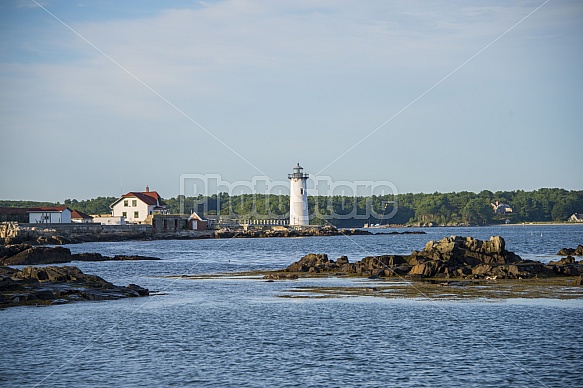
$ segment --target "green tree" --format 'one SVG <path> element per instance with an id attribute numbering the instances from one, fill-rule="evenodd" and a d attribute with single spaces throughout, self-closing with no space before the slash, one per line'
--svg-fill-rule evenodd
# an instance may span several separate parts
<path id="1" fill-rule="evenodd" d="M 492 208 L 488 199 L 484 198 L 474 198 L 468 202 L 462 211 L 463 217 L 464 215 L 466 221 L 473 224 L 484 225 L 488 223 L 492 220 L 493 214 Z"/>

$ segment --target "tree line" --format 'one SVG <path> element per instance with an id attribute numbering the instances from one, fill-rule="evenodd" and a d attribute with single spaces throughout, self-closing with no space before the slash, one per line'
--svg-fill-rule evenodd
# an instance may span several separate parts
<path id="1" fill-rule="evenodd" d="M 332 224 L 340 227 L 361 226 L 365 223 L 376 224 L 445 225 L 458 225 L 462 224 L 481 225 L 507 222 L 511 223 L 565 221 L 574 213 L 583 213 L 583 191 L 571 191 L 554 188 L 545 188 L 533 191 L 522 190 L 493 192 L 485 190 L 480 192 L 422 193 L 364 197 L 328 196 L 308 196 L 308 206 L 311 224 Z M 246 194 L 232 195 L 224 192 L 207 196 L 188 197 L 180 196 L 164 199 L 172 214 L 196 212 L 209 216 L 221 216 L 226 218 L 245 219 L 284 218 L 289 214 L 289 195 Z M 0 207 L 22 207 L 64 205 L 88 214 L 107 214 L 111 212 L 109 206 L 118 198 L 112 197 L 100 197 L 86 200 L 67 199 L 62 203 L 20 201 L 0 201 Z M 505 203 L 512 209 L 511 213 L 495 213 L 492 203 Z"/>
<path id="2" fill-rule="evenodd" d="M 311 223 L 321 224 L 330 223 L 339 227 L 359 226 L 363 224 L 456 225 L 462 224 L 479 225 L 508 222 L 512 223 L 566 221 L 575 212 L 583 213 L 583 191 L 569 191 L 562 189 L 543 188 L 535 191 L 501 191 L 493 192 L 485 190 L 479 193 L 467 192 L 405 194 L 367 197 L 323 196 L 308 196 L 308 205 Z M 250 218 L 259 218 L 288 215 L 289 211 L 289 196 L 283 195 L 275 196 L 250 194 L 230 196 L 225 192 L 215 195 L 184 198 L 179 196 L 166 201 L 173 211 L 179 211 L 181 199 L 185 205 L 185 211 L 200 211 L 205 210 L 206 214 Z M 496 202 L 507 205 L 513 212 L 503 213 L 496 213 L 493 206 Z"/>

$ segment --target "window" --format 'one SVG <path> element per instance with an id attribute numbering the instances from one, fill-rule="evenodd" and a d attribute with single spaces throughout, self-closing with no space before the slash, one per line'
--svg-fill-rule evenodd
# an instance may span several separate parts
<path id="1" fill-rule="evenodd" d="M 300 194 L 303 195 L 304 193 L 304 189 L 302 188 L 300 188 Z"/>
<path id="2" fill-rule="evenodd" d="M 122 216 L 125 218 L 127 218 L 127 212 L 122 212 Z"/>
<path id="3" fill-rule="evenodd" d="M 139 218 L 139 213 L 140 212 L 136 211 L 134 213 L 134 218 Z"/>
<path id="4" fill-rule="evenodd" d="M 137 207 L 137 200 L 132 200 L 132 205 L 133 207 Z"/>
<path id="5" fill-rule="evenodd" d="M 128 207 L 128 200 L 124 200 L 124 207 Z"/>

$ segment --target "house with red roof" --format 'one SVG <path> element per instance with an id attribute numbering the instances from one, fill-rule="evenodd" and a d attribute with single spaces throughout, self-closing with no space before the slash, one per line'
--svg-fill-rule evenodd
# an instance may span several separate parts
<path id="1" fill-rule="evenodd" d="M 163 201 L 159 194 L 155 191 L 150 191 L 148 186 L 146 186 L 146 192 L 130 192 L 123 195 L 112 204 L 110 205 L 113 217 L 123 217 L 126 223 L 143 223 L 148 216 L 156 214 L 169 214 L 169 208 Z"/>
<path id="2" fill-rule="evenodd" d="M 72 210 L 65 206 L 58 206 L 56 207 L 41 207 L 31 208 L 27 211 L 29 218 L 29 223 L 71 223 L 71 218 Z"/>

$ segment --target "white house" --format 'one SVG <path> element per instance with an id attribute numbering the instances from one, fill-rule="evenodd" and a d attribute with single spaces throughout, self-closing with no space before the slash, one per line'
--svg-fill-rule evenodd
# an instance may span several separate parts
<path id="1" fill-rule="evenodd" d="M 158 214 L 168 214 L 169 212 L 168 208 L 156 191 L 150 191 L 147 186 L 145 192 L 130 192 L 123 195 L 110 206 L 113 217 L 122 217 L 128 223 L 143 223 L 149 215 Z"/>
<path id="2" fill-rule="evenodd" d="M 577 213 L 575 213 L 569 217 L 568 221 L 571 222 L 583 222 L 583 214 Z"/>
<path id="3" fill-rule="evenodd" d="M 71 218 L 72 212 L 69 208 L 65 206 L 59 207 L 44 207 L 32 208 L 27 211 L 29 218 L 29 223 L 71 223 Z"/>

